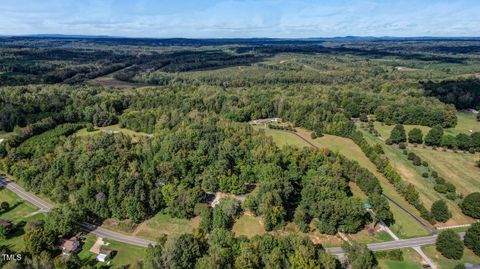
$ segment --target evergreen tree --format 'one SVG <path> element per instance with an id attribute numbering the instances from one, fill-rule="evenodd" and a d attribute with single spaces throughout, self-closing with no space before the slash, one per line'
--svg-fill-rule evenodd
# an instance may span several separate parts
<path id="1" fill-rule="evenodd" d="M 464 238 L 464 243 L 466 247 L 470 249 L 478 256 L 480 256 L 480 221 L 476 223 L 472 224 L 470 228 L 467 231 Z"/>
<path id="2" fill-rule="evenodd" d="M 466 196 L 460 204 L 463 213 L 468 216 L 478 219 L 480 219 L 480 194 L 479 192 L 475 192 L 470 194 Z"/>
<path id="3" fill-rule="evenodd" d="M 463 256 L 464 246 L 462 241 L 459 235 L 452 230 L 445 230 L 440 233 L 437 238 L 436 245 L 436 249 L 444 256 L 449 259 L 453 259 L 460 260 Z"/>
<path id="4" fill-rule="evenodd" d="M 425 137 L 425 143 L 430 146 L 437 146 L 441 145 L 443 134 L 443 129 L 441 126 L 437 125 L 436 125 L 429 131 Z"/>
<path id="5" fill-rule="evenodd" d="M 433 218 L 437 221 L 441 222 L 445 222 L 449 219 L 450 219 L 452 215 L 451 214 L 445 201 L 443 200 L 438 200 L 432 204 L 431 211 Z"/>
<path id="6" fill-rule="evenodd" d="M 411 143 L 418 144 L 422 144 L 423 142 L 423 134 L 420 128 L 414 128 L 410 130 L 408 134 L 408 142 Z"/>
<path id="7" fill-rule="evenodd" d="M 406 135 L 405 130 L 403 125 L 399 124 L 397 124 L 392 130 L 391 132 L 390 139 L 392 143 L 397 144 L 402 142 L 406 142 Z"/>

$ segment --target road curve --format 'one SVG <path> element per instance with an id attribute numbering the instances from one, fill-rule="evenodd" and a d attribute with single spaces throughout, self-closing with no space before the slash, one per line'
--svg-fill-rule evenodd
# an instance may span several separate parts
<path id="1" fill-rule="evenodd" d="M 133 236 L 122 234 L 85 222 L 80 223 L 81 228 L 87 232 L 94 234 L 100 237 L 109 239 L 124 243 L 146 248 L 149 244 L 156 245 L 155 241 L 140 238 Z M 438 235 L 436 235 L 422 237 L 379 243 L 368 244 L 368 248 L 373 251 L 388 250 L 413 247 L 434 244 Z M 23 199 L 31 203 L 46 212 L 50 211 L 53 207 L 53 205 L 41 199 L 37 196 L 25 190 L 17 184 L 2 176 L 0 176 L 0 185 L 4 186 L 18 195 Z M 338 247 L 334 247 L 325 249 L 330 253 L 336 255 L 340 255 L 344 254 L 343 248 Z M 459 233 L 459 235 L 463 237 L 465 233 Z"/>
<path id="2" fill-rule="evenodd" d="M 126 235 L 103 228 L 86 222 L 81 222 L 80 226 L 84 231 L 88 232 L 100 237 L 109 239 L 124 243 L 142 247 L 146 247 L 150 244 L 155 245 L 156 243 L 155 241 L 147 240 L 140 238 L 132 236 Z M 53 207 L 53 205 L 43 200 L 37 196 L 33 194 L 28 192 L 19 185 L 4 177 L 0 175 L 0 185 L 1 185 L 17 194 L 18 196 L 34 205 L 44 212 L 50 211 Z"/>

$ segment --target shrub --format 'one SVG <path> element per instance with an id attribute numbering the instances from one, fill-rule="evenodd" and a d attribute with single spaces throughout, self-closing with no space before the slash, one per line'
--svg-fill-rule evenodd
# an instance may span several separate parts
<path id="1" fill-rule="evenodd" d="M 447 187 L 445 185 L 441 184 L 437 184 L 434 186 L 434 190 L 438 192 L 443 194 L 446 193 L 447 193 Z"/>
<path id="2" fill-rule="evenodd" d="M 311 136 L 312 139 L 316 139 L 317 137 L 316 133 L 314 132 L 312 132 L 310 136 Z"/>
<path id="3" fill-rule="evenodd" d="M 401 152 L 405 155 L 408 155 L 408 151 L 406 149 Z"/>
<path id="4" fill-rule="evenodd" d="M 465 215 L 478 219 L 480 218 L 480 194 L 479 192 L 475 192 L 470 194 L 466 196 L 460 204 L 460 207 Z"/>
<path id="5" fill-rule="evenodd" d="M 443 177 L 439 177 L 437 178 L 436 179 L 436 183 L 439 184 L 445 184 L 445 179 Z"/>
<path id="6" fill-rule="evenodd" d="M 399 143 L 399 148 L 402 149 L 406 149 L 406 144 L 404 142 L 400 142 L 402 143 Z"/>
<path id="7" fill-rule="evenodd" d="M 434 171 L 432 171 L 431 174 L 432 177 L 436 179 L 438 178 L 438 172 Z"/>
<path id="8" fill-rule="evenodd" d="M 387 139 L 386 139 L 385 143 L 388 145 L 392 145 L 393 144 L 391 139 L 389 138 Z"/>
<path id="9" fill-rule="evenodd" d="M 460 236 L 456 234 L 453 230 L 446 230 L 441 232 L 438 236 L 436 243 L 436 249 L 445 257 L 449 259 L 453 259 L 460 260 L 463 256 L 464 246 Z"/>
<path id="10" fill-rule="evenodd" d="M 413 160 L 416 156 L 416 154 L 412 152 L 409 152 L 407 157 L 409 161 L 410 160 Z"/>
<path id="11" fill-rule="evenodd" d="M 420 157 L 416 156 L 415 157 L 413 160 L 413 164 L 417 166 L 420 166 L 422 163 L 422 161 Z"/>
<path id="12" fill-rule="evenodd" d="M 427 167 L 429 166 L 428 162 L 424 161 L 422 161 L 422 166 Z"/>
<path id="13" fill-rule="evenodd" d="M 450 192 L 445 195 L 447 199 L 451 200 L 453 201 L 457 199 L 457 194 L 452 192 Z"/>
<path id="14" fill-rule="evenodd" d="M 430 177 L 429 176 L 428 172 L 423 172 L 422 175 L 422 177 L 426 178 Z"/>

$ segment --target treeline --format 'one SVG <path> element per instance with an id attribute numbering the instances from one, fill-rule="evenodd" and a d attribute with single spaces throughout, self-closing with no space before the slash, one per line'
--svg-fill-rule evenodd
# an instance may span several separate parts
<path id="1" fill-rule="evenodd" d="M 468 78 L 470 79 L 447 80 L 436 82 L 430 81 L 422 82 L 423 87 L 426 95 L 430 96 L 434 96 L 444 102 L 455 105 L 457 109 L 471 109 L 473 108 L 480 109 L 480 80 L 477 78 Z"/>

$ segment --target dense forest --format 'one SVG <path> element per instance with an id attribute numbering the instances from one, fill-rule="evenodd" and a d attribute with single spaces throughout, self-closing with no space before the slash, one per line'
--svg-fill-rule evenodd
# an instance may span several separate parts
<path id="1" fill-rule="evenodd" d="M 43 252 L 47 260 L 57 254 L 52 246 L 58 236 L 76 234 L 80 220 L 98 224 L 107 219 L 128 220 L 137 225 L 160 213 L 176 218 L 189 219 L 200 217 L 200 228 L 191 234 L 158 238 L 158 244 L 148 248 L 144 262 L 130 268 L 286 268 L 339 268 L 339 261 L 303 235 L 314 229 L 322 234 L 333 235 L 339 232 L 354 234 L 381 221 L 390 226 L 396 221 L 378 178 L 359 163 L 327 148 L 279 147 L 272 138 L 252 127 L 250 122 L 257 119 L 278 118 L 289 124 L 289 131 L 301 126 L 317 137 L 327 134 L 349 139 L 357 145 L 375 169 L 420 216 L 431 223 L 442 219 L 427 208 L 415 186 L 402 177 L 380 146 L 371 144 L 355 123 L 359 121 L 397 126 L 387 144 L 405 145 L 407 138 L 403 125 L 419 125 L 433 127 L 425 137 L 416 130 L 407 137 L 410 143 L 476 152 L 480 143 L 478 133 L 453 135 L 443 134 L 443 130 L 458 126 L 458 109 L 479 108 L 478 79 L 469 76 L 480 71 L 479 41 L 416 41 L 417 45 L 396 40 L 382 42 L 371 40 L 360 42 L 345 40 L 328 42 L 324 40 L 296 41 L 250 40 L 204 40 L 169 40 L 63 39 L 48 41 L 41 38 L 0 38 L 0 133 L 4 138 L 0 143 L 0 171 L 11 176 L 27 190 L 48 198 L 59 206 L 49 213 L 48 221 L 29 223 L 25 228 L 31 261 Z M 261 220 L 267 235 L 250 238 L 235 237 L 231 230 L 236 218 L 247 211 Z M 372 268 L 376 265 L 375 256 L 361 245 L 344 246 L 349 263 Z M 214 208 L 209 206 L 215 192 L 243 196 L 245 200 L 224 199 Z M 143 134 L 134 138 L 129 133 L 97 132 L 97 128 L 114 126 Z M 130 86 L 125 89 L 91 83 L 97 77 Z M 302 234 L 274 236 L 292 222 Z M 438 179 L 436 188 L 456 188 L 448 180 Z M 360 189 L 365 200 L 353 194 L 352 184 Z M 407 156 L 413 161 L 420 158 L 411 152 Z M 455 190 L 444 190 L 449 193 L 460 199 Z M 71 261 L 70 268 L 79 268 L 78 263 Z M 38 236 L 45 240 L 34 245 Z"/>

